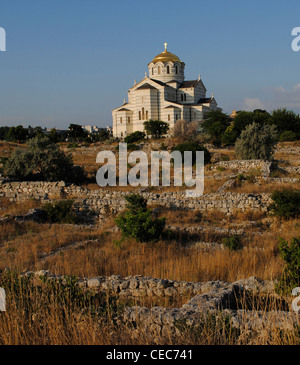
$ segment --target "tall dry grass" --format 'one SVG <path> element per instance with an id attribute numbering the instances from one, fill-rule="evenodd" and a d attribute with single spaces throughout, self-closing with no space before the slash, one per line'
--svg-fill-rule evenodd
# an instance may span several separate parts
<path id="1" fill-rule="evenodd" d="M 261 311 L 262 318 L 267 315 L 269 311 L 274 311 L 274 319 L 260 331 L 249 331 L 248 326 L 249 317 L 242 318 L 239 328 L 232 327 L 228 317 L 221 312 L 207 315 L 201 319 L 199 325 L 191 326 L 186 325 L 184 321 L 178 321 L 175 325 L 179 331 L 175 334 L 167 330 L 162 333 L 154 329 L 144 327 L 143 323 L 137 322 L 133 325 L 122 321 L 123 305 L 114 296 L 102 294 L 94 295 L 81 291 L 72 280 L 66 285 L 55 284 L 47 282 L 20 280 L 10 273 L 0 277 L 1 286 L 5 287 L 7 295 L 7 311 L 0 313 L 0 345 L 7 345 L 148 345 L 217 345 L 266 344 L 270 345 L 299 344 L 299 331 L 295 328 L 278 329 L 276 321 L 276 312 L 282 308 L 282 304 L 270 297 L 245 297 L 237 298 L 237 309 L 243 311 L 253 307 Z M 6 277 L 11 275 L 11 279 Z"/>

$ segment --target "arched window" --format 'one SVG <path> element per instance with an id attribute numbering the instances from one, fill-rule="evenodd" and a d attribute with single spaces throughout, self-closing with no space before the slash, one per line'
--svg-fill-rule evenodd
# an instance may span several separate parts
<path id="1" fill-rule="evenodd" d="M 141 120 L 141 111 L 139 111 L 139 120 Z"/>
<path id="2" fill-rule="evenodd" d="M 128 117 L 128 123 L 130 123 L 130 117 Z"/>
<path id="3" fill-rule="evenodd" d="M 145 118 L 145 111 L 143 107 L 142 109 L 142 120 L 146 119 Z"/>
<path id="4" fill-rule="evenodd" d="M 161 68 L 162 67 L 158 66 L 158 73 L 160 76 L 161 72 Z"/>
<path id="5" fill-rule="evenodd" d="M 146 120 L 148 120 L 148 111 L 146 111 Z"/>
<path id="6" fill-rule="evenodd" d="M 170 72 L 170 68 L 171 67 L 167 66 L 167 74 L 171 73 Z"/>
<path id="7" fill-rule="evenodd" d="M 152 75 L 154 75 L 154 68 L 152 66 Z"/>
<path id="8" fill-rule="evenodd" d="M 175 69 L 176 74 L 178 74 L 178 66 L 176 64 Z"/>

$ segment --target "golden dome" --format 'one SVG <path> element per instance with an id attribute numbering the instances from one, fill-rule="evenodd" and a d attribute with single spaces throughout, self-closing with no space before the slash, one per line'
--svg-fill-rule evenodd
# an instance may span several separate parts
<path id="1" fill-rule="evenodd" d="M 168 61 L 175 62 L 183 62 L 177 56 L 167 51 L 167 43 L 165 43 L 165 51 L 157 55 L 152 61 L 152 63 L 163 62 L 170 62 Z"/>

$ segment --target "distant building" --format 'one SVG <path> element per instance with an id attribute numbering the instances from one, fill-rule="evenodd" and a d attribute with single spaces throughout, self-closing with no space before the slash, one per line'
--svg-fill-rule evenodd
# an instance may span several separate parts
<path id="1" fill-rule="evenodd" d="M 107 125 L 106 130 L 111 137 L 113 134 L 113 130 L 112 126 L 108 126 Z"/>
<path id="2" fill-rule="evenodd" d="M 80 126 L 83 127 L 81 128 L 91 134 L 96 133 L 98 133 L 101 128 L 96 127 L 98 126 L 85 125 Z"/>
<path id="3" fill-rule="evenodd" d="M 206 97 L 206 89 L 200 76 L 195 80 L 185 81 L 184 73 L 185 65 L 177 56 L 167 51 L 167 45 L 165 42 L 165 50 L 154 58 L 148 65 L 149 77 L 147 72 L 142 80 L 129 89 L 128 96 L 128 102 L 124 99 L 123 105 L 117 108 L 112 111 L 113 121 L 113 136 L 122 138 L 136 131 L 143 131 L 144 127 L 143 123 L 149 119 L 160 120 L 169 123 L 170 129 L 173 128 L 176 121 L 182 119 L 188 122 L 199 121 L 203 121 L 204 114 L 208 111 L 219 109 L 213 93 L 211 97 Z"/>

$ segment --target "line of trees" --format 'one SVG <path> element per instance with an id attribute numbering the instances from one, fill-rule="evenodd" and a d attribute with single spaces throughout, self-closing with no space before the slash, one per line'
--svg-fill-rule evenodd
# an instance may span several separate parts
<path id="1" fill-rule="evenodd" d="M 300 139 L 300 117 L 292 111 L 285 109 L 280 109 L 274 110 L 271 114 L 264 110 L 258 109 L 251 112 L 243 111 L 238 112 L 234 119 L 231 118 L 226 114 L 220 111 L 210 111 L 205 116 L 205 120 L 203 124 L 203 131 L 208 134 L 212 143 L 216 145 L 234 145 L 236 141 L 241 135 L 242 131 L 245 130 L 248 125 L 255 123 L 261 125 L 275 126 L 277 133 L 277 140 L 282 142 L 285 141 L 292 141 Z"/>
<path id="2" fill-rule="evenodd" d="M 39 127 L 30 127 L 26 128 L 20 125 L 18 126 L 7 127 L 9 126 L 0 127 L 0 140 L 19 143 L 24 143 L 36 137 L 41 137 L 47 135 L 51 141 L 56 143 L 65 141 L 74 142 L 85 142 L 90 143 L 94 142 L 103 141 L 110 137 L 108 131 L 102 130 L 96 133 L 89 133 L 85 130 L 80 125 L 74 124 L 70 124 L 68 130 L 58 130 L 54 128 L 46 133 L 46 129 Z"/>

